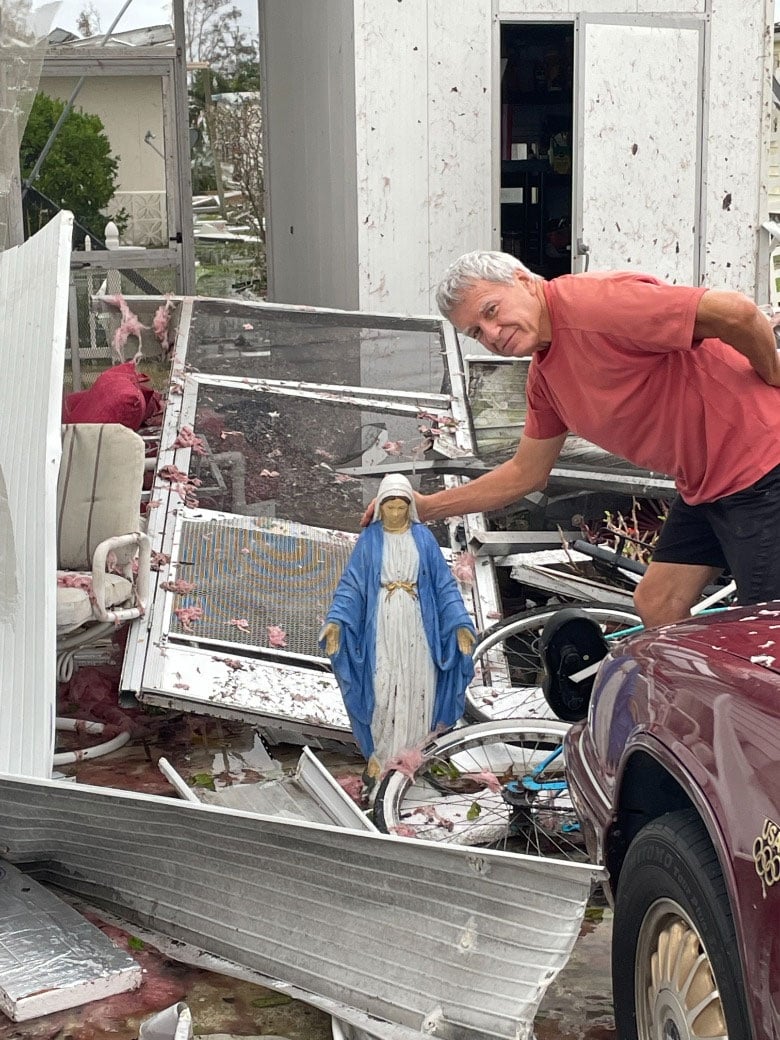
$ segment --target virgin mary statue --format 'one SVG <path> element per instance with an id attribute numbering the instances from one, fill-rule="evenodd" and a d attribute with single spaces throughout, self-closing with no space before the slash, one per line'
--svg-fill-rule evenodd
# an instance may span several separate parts
<path id="1" fill-rule="evenodd" d="M 405 476 L 393 474 L 383 478 L 376 498 L 373 522 L 362 532 L 337 587 L 320 636 L 333 666 L 357 743 L 368 762 L 366 777 L 371 784 L 400 751 L 419 743 L 431 731 L 452 726 L 463 714 L 466 687 L 475 673 L 470 652 L 476 637 L 458 586 L 432 533 L 419 521 L 411 485 Z"/>

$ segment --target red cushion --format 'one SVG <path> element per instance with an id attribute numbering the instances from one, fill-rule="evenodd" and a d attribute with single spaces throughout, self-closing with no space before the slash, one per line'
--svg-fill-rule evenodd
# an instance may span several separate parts
<path id="1" fill-rule="evenodd" d="M 87 390 L 70 394 L 64 399 L 62 423 L 118 423 L 137 431 L 144 421 L 156 414 L 161 408 L 161 396 L 152 388 L 146 375 L 138 372 L 134 363 L 130 361 L 107 370 L 98 377 L 92 387 Z"/>

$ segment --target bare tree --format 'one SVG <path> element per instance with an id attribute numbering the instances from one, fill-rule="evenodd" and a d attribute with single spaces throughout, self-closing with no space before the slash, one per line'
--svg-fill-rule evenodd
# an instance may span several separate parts
<path id="1" fill-rule="evenodd" d="M 77 28 L 82 37 L 90 37 L 99 34 L 101 30 L 101 22 L 100 15 L 96 8 L 94 3 L 90 0 L 80 11 L 77 18 Z"/>
<path id="2" fill-rule="evenodd" d="M 221 157 L 232 166 L 231 179 L 242 192 L 258 237 L 264 242 L 264 183 L 262 149 L 262 112 L 259 92 L 233 94 L 216 105 L 216 121 L 221 149 Z"/>
<path id="3" fill-rule="evenodd" d="M 3 0 L 0 4 L 0 40 L 4 46 L 10 43 L 21 41 L 27 42 L 33 38 L 32 0 Z"/>
<path id="4" fill-rule="evenodd" d="M 254 55 L 254 48 L 241 24 L 242 12 L 236 5 L 222 0 L 185 0 L 185 17 L 187 60 L 191 63 L 207 63 L 214 69 L 227 76 L 231 76 L 240 62 Z"/>

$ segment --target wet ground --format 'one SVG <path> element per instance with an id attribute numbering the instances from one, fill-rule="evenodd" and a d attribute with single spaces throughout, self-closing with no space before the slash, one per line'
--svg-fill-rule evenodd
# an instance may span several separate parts
<path id="1" fill-rule="evenodd" d="M 263 1037 L 296 1040 L 331 1040 L 330 1018 L 322 1012 L 268 989 L 174 962 L 132 935 L 91 916 L 117 944 L 128 950 L 144 969 L 144 981 L 139 990 L 19 1025 L 0 1017 L 0 1040 L 136 1040 L 141 1022 L 155 1012 L 183 1000 L 192 1012 L 195 1036 Z M 138 736 L 123 749 L 108 756 L 61 769 L 83 782 L 171 796 L 172 791 L 155 762 L 163 753 L 189 783 L 217 787 L 256 780 L 265 755 L 258 736 L 250 725 L 197 717 L 145 712 L 137 709 L 127 713 Z M 535 1025 L 537 1040 L 614 1040 L 609 959 L 612 914 L 595 905 L 589 909 L 569 964 L 551 985 L 543 1001 Z M 341 749 L 318 752 L 322 761 L 335 775 L 359 775 L 363 761 Z M 285 769 L 297 763 L 301 748 L 278 745 L 269 750 Z M 96 699 L 91 714 L 101 717 L 101 703 Z"/>
<path id="2" fill-rule="evenodd" d="M 141 1022 L 153 1013 L 183 1000 L 192 1012 L 194 1036 L 287 1038 L 291 1040 L 331 1040 L 331 1019 L 319 1010 L 263 987 L 182 965 L 163 957 L 152 947 L 90 915 L 117 944 L 128 950 L 146 972 L 143 984 L 137 991 L 19 1024 L 3 1019 L 0 1023 L 1 1040 L 136 1040 Z M 570 962 L 551 985 L 543 1001 L 535 1023 L 536 1040 L 614 1040 L 609 973 L 610 916 L 607 911 L 599 921 L 585 921 Z"/>

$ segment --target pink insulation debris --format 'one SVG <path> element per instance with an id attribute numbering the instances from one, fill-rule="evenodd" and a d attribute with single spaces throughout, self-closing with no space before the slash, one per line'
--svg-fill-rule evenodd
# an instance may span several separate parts
<path id="1" fill-rule="evenodd" d="M 178 579 L 173 581 L 165 581 L 160 583 L 160 588 L 178 595 L 185 595 L 193 592 L 195 588 L 195 584 L 182 579 Z"/>
<path id="2" fill-rule="evenodd" d="M 203 609 L 198 606 L 190 606 L 176 609 L 173 612 L 178 619 L 184 631 L 189 632 L 194 632 L 193 623 L 202 619 L 204 615 Z"/>
<path id="3" fill-rule="evenodd" d="M 121 322 L 114 335 L 112 343 L 114 351 L 121 364 L 125 362 L 124 347 L 130 336 L 135 336 L 138 341 L 140 353 L 142 330 L 146 328 L 130 309 L 123 295 L 119 294 L 104 297 L 106 302 L 120 309 Z"/>
<path id="4" fill-rule="evenodd" d="M 476 559 L 473 554 L 466 552 L 461 552 L 455 558 L 451 569 L 454 577 L 462 584 L 468 586 L 473 585 L 475 578 L 475 571 Z"/>
<path id="5" fill-rule="evenodd" d="M 413 827 L 407 824 L 401 824 L 389 828 L 390 833 L 403 837 L 412 838 L 416 838 L 418 834 L 417 830 Z"/>
<path id="6" fill-rule="evenodd" d="M 352 775 L 344 775 L 335 778 L 337 782 L 345 792 L 357 805 L 362 807 L 363 801 L 363 783 L 360 776 Z"/>
<path id="7" fill-rule="evenodd" d="M 287 636 L 284 630 L 279 625 L 267 625 L 268 642 L 271 647 L 282 648 L 286 648 L 287 644 Z"/>
<path id="8" fill-rule="evenodd" d="M 495 774 L 487 770 L 474 773 L 468 773 L 469 779 L 485 785 L 492 793 L 500 793 L 502 786 Z"/>
<path id="9" fill-rule="evenodd" d="M 158 477 L 170 483 L 172 487 L 180 496 L 185 505 L 191 508 L 197 508 L 198 500 L 194 492 L 203 482 L 198 478 L 192 478 L 170 463 L 159 470 Z"/>
<path id="10" fill-rule="evenodd" d="M 61 587 L 80 589 L 87 592 L 91 599 L 93 597 L 93 592 L 92 579 L 91 575 L 75 573 L 58 573 L 57 578 L 57 585 Z"/>
<path id="11" fill-rule="evenodd" d="M 181 429 L 178 435 L 171 445 L 171 449 L 184 448 L 190 448 L 194 454 L 201 456 L 205 455 L 207 450 L 204 440 L 200 437 L 195 435 L 191 427 L 185 425 Z"/>
<path id="12" fill-rule="evenodd" d="M 152 329 L 155 336 L 160 343 L 165 353 L 168 354 L 173 346 L 173 339 L 170 328 L 170 316 L 174 306 L 172 299 L 170 294 L 166 294 L 165 303 L 159 306 L 154 315 L 152 323 Z"/>
<path id="13" fill-rule="evenodd" d="M 426 737 L 425 742 L 417 746 L 410 748 L 402 749 L 396 757 L 387 763 L 384 773 L 396 770 L 413 781 L 423 762 L 422 746 L 429 741 L 429 737 Z"/>

